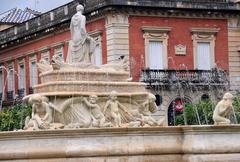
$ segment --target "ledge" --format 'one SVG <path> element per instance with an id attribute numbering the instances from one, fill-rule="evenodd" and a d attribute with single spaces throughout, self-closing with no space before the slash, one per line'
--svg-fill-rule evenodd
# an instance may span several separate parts
<path id="1" fill-rule="evenodd" d="M 215 34 L 221 29 L 218 28 L 192 28 L 189 30 L 193 33 L 202 34 L 206 34 L 210 35 Z"/>
<path id="2" fill-rule="evenodd" d="M 227 125 L 225 126 L 205 126 L 161 127 L 122 128 L 110 128 L 88 129 L 75 129 L 57 130 L 35 131 L 26 131 L 0 132 L 0 160 L 24 160 L 32 161 L 36 160 L 51 159 L 53 161 L 65 160 L 75 158 L 79 160 L 83 158 L 88 159 L 96 159 L 92 161 L 105 161 L 102 159 L 108 159 L 107 162 L 113 162 L 109 159 L 115 158 L 120 159 L 124 156 L 126 160 L 124 161 L 128 162 L 131 157 L 138 157 L 138 160 L 132 160 L 137 162 L 150 161 L 148 159 L 152 156 L 157 156 L 159 159 L 169 155 L 177 159 L 154 160 L 160 162 L 180 161 L 187 162 L 191 160 L 183 160 L 186 156 L 190 159 L 194 156 L 200 158 L 208 155 L 208 161 L 230 161 L 240 153 L 240 144 L 239 140 L 240 136 L 240 125 Z M 225 159 L 215 160 L 213 157 L 220 154 L 225 156 Z"/>
<path id="3" fill-rule="evenodd" d="M 171 27 L 163 27 L 149 26 L 144 26 L 141 28 L 143 32 L 154 33 L 169 33 L 167 32 L 171 31 Z"/>

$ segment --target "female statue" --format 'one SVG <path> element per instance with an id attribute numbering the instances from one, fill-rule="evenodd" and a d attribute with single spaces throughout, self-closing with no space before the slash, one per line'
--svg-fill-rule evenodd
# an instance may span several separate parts
<path id="1" fill-rule="evenodd" d="M 93 38 L 89 37 L 86 31 L 85 24 L 86 26 L 86 17 L 82 14 L 84 9 L 82 5 L 78 5 L 76 8 L 77 12 L 71 19 L 70 28 L 71 35 L 71 39 L 69 43 L 69 48 L 68 53 L 67 62 L 72 63 L 77 63 L 81 62 L 90 63 L 91 61 L 91 56 L 95 49 L 96 44 Z"/>

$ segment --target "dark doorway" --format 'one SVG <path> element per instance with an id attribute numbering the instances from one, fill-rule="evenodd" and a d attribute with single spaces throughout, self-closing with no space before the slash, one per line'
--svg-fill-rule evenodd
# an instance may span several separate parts
<path id="1" fill-rule="evenodd" d="M 177 116 L 182 114 L 184 109 L 184 105 L 187 103 L 190 103 L 190 101 L 186 99 L 178 98 L 176 98 L 176 99 L 172 101 L 168 108 L 168 124 L 169 126 L 173 126 L 177 124 L 175 124 L 176 122 L 176 118 Z"/>

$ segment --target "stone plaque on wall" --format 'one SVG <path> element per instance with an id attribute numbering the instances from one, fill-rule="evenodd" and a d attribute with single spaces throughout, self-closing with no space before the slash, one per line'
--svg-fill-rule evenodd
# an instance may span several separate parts
<path id="1" fill-rule="evenodd" d="M 175 45 L 175 55 L 186 55 L 186 46 L 184 45 L 178 44 L 180 45 Z"/>

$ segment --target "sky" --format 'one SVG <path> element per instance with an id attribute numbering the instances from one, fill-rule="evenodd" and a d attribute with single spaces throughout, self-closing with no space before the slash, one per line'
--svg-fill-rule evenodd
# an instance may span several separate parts
<path id="1" fill-rule="evenodd" d="M 32 9 L 35 10 L 42 12 L 42 13 L 48 11 L 57 7 L 65 4 L 74 0 L 0 0 L 0 13 L 2 13 L 9 10 L 10 9 L 17 7 L 18 8 L 25 9 L 27 7 Z"/>

